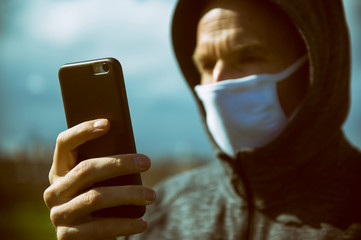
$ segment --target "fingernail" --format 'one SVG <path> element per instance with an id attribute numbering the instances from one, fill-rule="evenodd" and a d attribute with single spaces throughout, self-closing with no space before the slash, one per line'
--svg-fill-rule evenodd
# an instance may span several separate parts
<path id="1" fill-rule="evenodd" d="M 108 121 L 104 119 L 102 119 L 97 121 L 93 124 L 93 126 L 94 128 L 99 129 L 105 129 L 108 123 Z"/>
<path id="2" fill-rule="evenodd" d="M 142 229 L 146 229 L 147 227 L 147 222 L 143 219 L 139 219 L 139 224 Z"/>
<path id="3" fill-rule="evenodd" d="M 138 166 L 143 168 L 148 167 L 149 163 L 149 161 L 146 157 L 142 156 L 136 156 L 134 160 L 136 165 L 138 165 Z"/>
<path id="4" fill-rule="evenodd" d="M 150 189 L 146 189 L 144 192 L 144 196 L 146 201 L 148 202 L 146 203 L 150 203 L 154 202 L 155 198 L 156 200 L 156 195 L 155 191 L 154 191 Z"/>

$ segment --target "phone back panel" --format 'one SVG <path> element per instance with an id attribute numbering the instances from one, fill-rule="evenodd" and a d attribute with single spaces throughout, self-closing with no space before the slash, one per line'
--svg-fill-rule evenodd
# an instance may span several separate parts
<path id="1" fill-rule="evenodd" d="M 107 118 L 110 122 L 110 129 L 108 133 L 96 139 L 87 142 L 77 148 L 77 158 L 78 162 L 86 159 L 131 153 L 136 153 L 136 150 L 129 110 L 121 64 L 116 59 L 110 58 L 67 64 L 66 64 L 59 69 L 59 79 L 67 122 L 69 128 L 85 121 L 101 118 Z M 104 217 L 132 217 L 137 218 L 142 216 L 145 211 L 145 206 L 140 206 L 127 205 L 100 210 L 93 213 L 95 216 Z M 137 185 L 142 185 L 140 174 L 131 174 L 110 179 L 94 184 L 91 188 L 102 186 Z M 92 68 L 93 64 L 99 62 L 105 62 L 109 67 L 107 74 L 95 74 Z"/>
<path id="2" fill-rule="evenodd" d="M 98 139 L 86 143 L 78 149 L 78 161 L 90 158 L 114 155 L 128 153 L 136 153 L 136 149 L 133 134 L 127 99 L 121 65 L 114 59 L 106 59 L 109 64 L 109 72 L 106 74 L 94 74 L 92 70 L 92 62 L 84 62 L 65 65 L 59 70 L 59 79 L 61 87 L 64 106 L 67 120 L 67 124 L 69 128 L 82 122 L 99 118 L 106 118 L 110 121 L 111 127 L 111 131 Z"/>

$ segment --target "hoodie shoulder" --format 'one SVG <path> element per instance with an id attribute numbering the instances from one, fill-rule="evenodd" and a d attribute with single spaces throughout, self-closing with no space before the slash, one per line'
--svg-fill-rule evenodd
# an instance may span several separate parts
<path id="1" fill-rule="evenodd" d="M 213 162 L 199 168 L 188 171 L 170 178 L 164 181 L 155 187 L 157 194 L 157 200 L 151 205 L 147 207 L 147 211 L 145 217 L 148 223 L 148 228 L 144 233 L 133 236 L 129 239 L 211 239 L 214 234 L 218 234 L 222 237 L 233 234 L 231 229 L 237 229 L 235 225 L 239 226 L 244 219 L 236 216 L 242 216 L 241 210 L 242 200 L 233 192 L 230 184 L 224 184 L 228 177 L 224 173 L 221 163 L 217 162 Z M 232 237 L 224 239 L 232 239 Z M 231 219 L 235 221 L 228 221 Z"/>

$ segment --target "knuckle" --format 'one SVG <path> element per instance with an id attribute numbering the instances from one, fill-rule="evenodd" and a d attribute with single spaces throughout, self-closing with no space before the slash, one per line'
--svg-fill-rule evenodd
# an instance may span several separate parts
<path id="1" fill-rule="evenodd" d="M 78 135 L 82 136 L 88 133 L 92 128 L 92 124 L 91 126 L 89 122 L 85 122 L 80 124 L 74 129 L 76 133 L 76 135 Z"/>
<path id="2" fill-rule="evenodd" d="M 59 207 L 53 207 L 50 212 L 50 218 L 54 226 L 58 226 L 62 223 L 63 223 L 65 218 L 66 218 L 65 216 L 61 211 Z"/>
<path id="3" fill-rule="evenodd" d="M 81 161 L 80 163 L 75 166 L 73 170 L 75 175 L 80 177 L 83 178 L 89 175 L 91 171 L 92 167 L 92 165 L 88 162 L 90 161 Z"/>
<path id="4" fill-rule="evenodd" d="M 52 205 L 50 204 L 52 200 L 52 194 L 50 190 L 49 189 L 48 187 L 44 192 L 43 195 L 43 199 L 47 206 L 49 207 Z"/>
<path id="5" fill-rule="evenodd" d="M 43 196 L 44 201 L 48 207 L 49 208 L 51 208 L 54 204 L 54 203 L 57 198 L 57 194 L 53 187 L 51 186 L 49 187 L 44 191 Z"/>
<path id="6" fill-rule="evenodd" d="M 50 183 L 53 183 L 55 178 L 54 177 L 53 169 L 51 169 L 48 174 L 48 179 Z"/>
<path id="7" fill-rule="evenodd" d="M 57 236 L 58 240 L 68 240 L 72 239 L 72 235 L 70 234 L 69 227 L 63 226 L 57 228 Z"/>
<path id="8" fill-rule="evenodd" d="M 100 192 L 96 189 L 92 189 L 90 190 L 84 194 L 84 197 L 83 201 L 85 205 L 91 205 L 91 206 L 99 204 L 102 200 L 102 196 Z"/>
<path id="9" fill-rule="evenodd" d="M 92 126 L 90 123 L 86 122 L 85 122 L 83 123 L 82 123 L 73 127 L 62 132 L 58 135 L 56 141 L 56 145 L 60 146 L 65 145 L 70 139 L 75 137 L 86 138 L 87 135 L 86 134 L 90 132 L 91 132 Z"/>
<path id="10" fill-rule="evenodd" d="M 65 141 L 65 137 L 66 133 L 65 132 L 61 132 L 57 137 L 56 141 L 56 145 L 63 145 Z"/>
<path id="11" fill-rule="evenodd" d="M 54 175 L 51 171 L 48 176 L 49 181 L 52 185 L 54 183 L 57 178 L 55 175 L 55 173 Z"/>
<path id="12" fill-rule="evenodd" d="M 124 161 L 121 156 L 116 156 L 112 158 L 111 159 L 111 164 L 112 166 L 117 168 L 124 167 Z"/>

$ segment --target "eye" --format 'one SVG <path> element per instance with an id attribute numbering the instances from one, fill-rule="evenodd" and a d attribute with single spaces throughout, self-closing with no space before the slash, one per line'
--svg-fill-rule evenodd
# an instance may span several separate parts
<path id="1" fill-rule="evenodd" d="M 241 55 L 240 57 L 239 55 L 238 63 L 241 64 L 249 64 L 261 61 L 262 59 L 261 57 L 254 55 Z"/>
<path id="2" fill-rule="evenodd" d="M 201 70 L 206 72 L 210 72 L 213 71 L 214 68 L 216 64 L 216 61 L 212 60 L 208 60 L 201 63 Z"/>
<path id="3" fill-rule="evenodd" d="M 236 68 L 244 70 L 252 66 L 258 65 L 264 63 L 265 59 L 266 60 L 264 57 L 257 55 L 249 54 L 251 55 L 239 55 L 236 60 L 235 58 L 235 63 L 234 63 Z"/>

